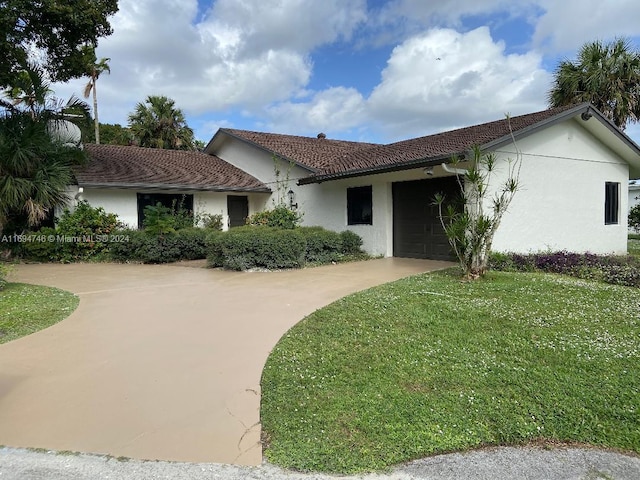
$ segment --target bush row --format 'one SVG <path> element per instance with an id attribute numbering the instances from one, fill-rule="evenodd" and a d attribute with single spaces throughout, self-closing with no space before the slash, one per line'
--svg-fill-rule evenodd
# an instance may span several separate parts
<path id="1" fill-rule="evenodd" d="M 318 227 L 300 227 L 293 229 L 281 229 L 265 226 L 246 226 L 233 229 L 227 232 L 209 236 L 208 264 L 213 267 L 222 267 L 235 270 L 246 270 L 254 268 L 279 269 L 286 268 L 299 268 L 308 263 L 330 263 L 361 253 L 362 238 L 350 231 L 338 233 Z"/>
<path id="2" fill-rule="evenodd" d="M 510 271 L 523 271 L 527 272 L 538 271 L 566 274 L 580 278 L 598 280 L 613 284 L 636 287 L 640 287 L 640 258 L 629 256 L 596 255 L 588 253 L 582 254 L 561 251 L 552 253 L 518 254 L 512 254 L 492 253 L 490 261 L 490 267 L 495 270 Z"/>
<path id="3" fill-rule="evenodd" d="M 119 231 L 114 237 L 114 241 L 110 245 L 110 258 L 117 261 L 137 261 L 145 263 L 167 263 L 182 260 L 206 259 L 207 251 L 207 237 L 216 231 L 192 227 L 182 229 L 175 232 L 157 235 L 139 230 L 127 230 Z"/>

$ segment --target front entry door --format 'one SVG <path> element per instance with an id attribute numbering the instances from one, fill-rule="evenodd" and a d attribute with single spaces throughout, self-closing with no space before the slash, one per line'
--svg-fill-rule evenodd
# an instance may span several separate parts
<path id="1" fill-rule="evenodd" d="M 248 196 L 243 196 L 227 195 L 227 206 L 229 221 L 229 227 L 231 228 L 245 225 L 248 214 Z"/>

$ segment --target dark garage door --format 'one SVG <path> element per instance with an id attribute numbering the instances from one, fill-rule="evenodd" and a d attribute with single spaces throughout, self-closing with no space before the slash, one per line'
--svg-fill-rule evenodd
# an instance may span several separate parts
<path id="1" fill-rule="evenodd" d="M 459 186 L 455 177 L 433 179 L 392 183 L 393 199 L 393 240 L 394 256 L 399 257 L 420 258 L 440 260 L 452 260 L 453 256 L 445 234 L 438 217 L 438 208 L 432 204 L 435 196 L 438 192 L 445 194 L 447 198 L 453 198 L 459 191 Z"/>

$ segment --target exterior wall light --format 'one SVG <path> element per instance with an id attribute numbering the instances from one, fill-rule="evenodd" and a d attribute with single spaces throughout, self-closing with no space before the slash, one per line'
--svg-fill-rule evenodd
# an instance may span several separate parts
<path id="1" fill-rule="evenodd" d="M 295 193 L 294 191 L 290 189 L 287 193 L 289 200 L 289 207 L 292 209 L 296 209 L 298 208 L 298 204 L 293 202 L 295 202 Z"/>

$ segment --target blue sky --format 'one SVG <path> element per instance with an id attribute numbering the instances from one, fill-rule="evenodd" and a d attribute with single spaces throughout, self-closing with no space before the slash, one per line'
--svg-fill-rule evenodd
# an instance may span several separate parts
<path id="1" fill-rule="evenodd" d="M 332 138 L 384 143 L 502 118 L 506 112 L 515 115 L 544 109 L 555 66 L 563 58 L 572 59 L 582 43 L 624 36 L 640 49 L 640 3 L 636 0 L 444 0 L 119 0 L 120 10 L 112 19 L 114 34 L 99 41 L 98 57 L 110 57 L 111 75 L 103 75 L 98 83 L 100 121 L 127 125 L 127 115 L 148 95 L 165 95 L 174 99 L 201 141 L 208 141 L 219 127 L 225 127 L 313 136 L 322 131 Z M 53 86 L 57 96 L 81 95 L 86 79 Z M 640 144 L 640 125 L 629 125 L 627 133 Z"/>

